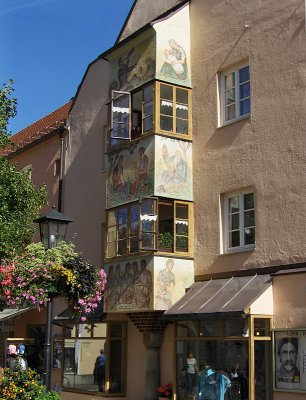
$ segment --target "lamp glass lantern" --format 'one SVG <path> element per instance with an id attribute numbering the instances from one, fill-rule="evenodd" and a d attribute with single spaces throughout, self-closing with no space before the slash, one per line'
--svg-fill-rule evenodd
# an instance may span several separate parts
<path id="1" fill-rule="evenodd" d="M 65 240 L 68 224 L 74 221 L 62 213 L 54 210 L 49 213 L 33 221 L 39 223 L 40 233 L 40 237 L 41 241 L 44 245 L 45 249 L 55 248 L 60 242 Z"/>

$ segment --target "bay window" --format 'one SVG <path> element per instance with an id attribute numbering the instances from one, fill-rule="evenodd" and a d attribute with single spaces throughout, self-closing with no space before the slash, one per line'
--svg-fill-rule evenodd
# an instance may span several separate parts
<path id="1" fill-rule="evenodd" d="M 143 251 L 154 251 L 172 253 L 179 253 L 185 255 L 190 255 L 191 251 L 191 230 L 190 225 L 192 209 L 192 204 L 187 202 L 149 197 L 151 198 L 143 198 L 138 202 L 118 207 L 114 209 L 107 211 L 106 236 L 106 259 L 140 253 Z"/>

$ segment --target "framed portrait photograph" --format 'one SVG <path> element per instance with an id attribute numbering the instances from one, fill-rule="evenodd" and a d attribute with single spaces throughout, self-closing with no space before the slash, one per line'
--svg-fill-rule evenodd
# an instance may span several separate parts
<path id="1" fill-rule="evenodd" d="M 273 354 L 274 390 L 283 391 L 302 392 L 306 392 L 306 328 L 304 329 L 282 329 L 273 331 Z"/>

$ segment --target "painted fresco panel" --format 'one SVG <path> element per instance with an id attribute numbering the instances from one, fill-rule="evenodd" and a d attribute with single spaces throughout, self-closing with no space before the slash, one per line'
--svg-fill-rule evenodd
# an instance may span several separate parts
<path id="1" fill-rule="evenodd" d="M 155 136 L 155 184 L 154 195 L 183 200 L 192 200 L 192 143 L 170 138 L 159 136 Z"/>
<path id="2" fill-rule="evenodd" d="M 155 70 L 156 66 L 155 57 L 155 37 L 150 37 L 145 39 L 141 37 L 136 40 L 130 42 L 119 50 L 109 57 L 111 64 L 111 78 L 110 95 L 112 90 L 130 91 L 139 86 L 151 80 L 155 77 Z"/>
<path id="3" fill-rule="evenodd" d="M 108 159 L 109 164 L 108 169 L 109 170 L 106 187 L 106 207 L 111 208 L 137 199 L 141 196 L 148 196 L 153 194 L 154 186 L 154 138 L 152 137 L 133 144 L 128 148 L 118 153 L 109 154 Z"/>
<path id="4" fill-rule="evenodd" d="M 190 60 L 190 34 L 189 11 L 189 7 L 187 6 L 169 18 L 154 25 L 154 27 L 157 33 L 156 50 L 156 78 L 181 85 L 191 86 L 191 80 L 190 73 L 191 69 Z"/>
<path id="5" fill-rule="evenodd" d="M 185 294 L 185 289 L 191 286 L 194 281 L 194 273 L 193 260 L 161 257 L 154 257 L 154 310 L 167 310 Z"/>
<path id="6" fill-rule="evenodd" d="M 149 257 L 139 257 L 123 261 L 115 261 L 112 263 L 105 264 L 104 268 L 106 269 L 108 283 L 104 293 L 104 308 L 106 312 L 127 312 L 133 310 L 148 310 L 153 308 L 153 256 Z"/>

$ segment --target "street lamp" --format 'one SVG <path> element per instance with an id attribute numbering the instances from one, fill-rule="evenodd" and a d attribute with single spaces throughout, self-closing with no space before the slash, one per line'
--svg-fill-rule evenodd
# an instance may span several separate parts
<path id="1" fill-rule="evenodd" d="M 55 210 L 53 210 L 47 214 L 35 220 L 34 222 L 39 223 L 40 232 L 40 236 L 41 240 L 44 245 L 45 249 L 55 248 L 60 242 L 65 240 L 68 224 L 74 220 Z M 50 391 L 51 375 L 51 351 L 52 329 L 52 309 L 53 301 L 52 296 L 47 304 L 47 315 L 45 339 L 44 364 L 44 383 L 48 391 Z"/>

